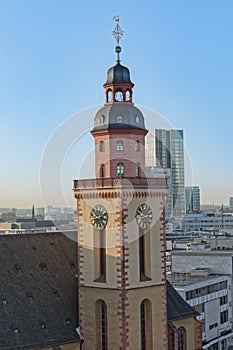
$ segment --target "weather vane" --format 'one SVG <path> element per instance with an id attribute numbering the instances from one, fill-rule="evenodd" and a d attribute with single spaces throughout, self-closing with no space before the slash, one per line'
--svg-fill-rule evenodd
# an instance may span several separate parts
<path id="1" fill-rule="evenodd" d="M 124 33 L 124 32 L 121 28 L 119 24 L 120 19 L 118 14 L 118 16 L 114 16 L 113 19 L 116 23 L 116 26 L 112 33 L 115 38 L 116 42 L 117 42 L 117 46 L 116 46 L 115 50 L 117 54 L 117 60 L 118 64 L 120 61 L 120 57 L 121 47 L 119 45 L 121 39 Z"/>

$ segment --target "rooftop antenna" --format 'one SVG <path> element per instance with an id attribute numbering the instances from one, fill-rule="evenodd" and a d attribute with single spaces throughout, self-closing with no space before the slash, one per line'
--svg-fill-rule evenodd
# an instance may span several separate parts
<path id="1" fill-rule="evenodd" d="M 114 29 L 112 33 L 115 38 L 116 42 L 117 42 L 117 46 L 115 47 L 115 51 L 117 54 L 117 63 L 120 63 L 120 57 L 121 47 L 119 45 L 121 39 L 124 33 L 124 32 L 121 28 L 119 24 L 120 20 L 119 15 L 115 16 L 114 15 L 113 19 L 116 23 L 115 29 Z"/>

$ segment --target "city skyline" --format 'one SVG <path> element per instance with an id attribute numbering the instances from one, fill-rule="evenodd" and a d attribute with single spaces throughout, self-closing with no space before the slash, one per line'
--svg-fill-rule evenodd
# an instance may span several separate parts
<path id="1" fill-rule="evenodd" d="M 233 73 L 231 64 L 233 51 L 229 44 L 233 33 L 231 18 L 233 5 L 229 0 L 221 4 L 215 1 L 197 2 L 188 5 L 183 1 L 168 4 L 150 1 L 143 5 L 138 1 L 134 2 L 134 6 L 121 2 L 116 5 L 104 2 L 92 5 L 93 12 L 89 10 L 90 5 L 72 0 L 67 4 L 55 1 L 34 1 L 32 6 L 29 0 L 20 3 L 16 1 L 2 1 L 1 6 L 0 37 L 2 45 L 0 72 L 2 78 L 0 84 L 1 101 L 0 106 L 2 132 L 1 136 L 2 162 L 0 207 L 19 207 L 42 206 L 39 181 L 40 166 L 43 153 L 56 129 L 72 115 L 91 106 L 104 103 L 104 91 L 102 87 L 106 77 L 107 69 L 115 62 L 112 16 L 119 14 L 125 35 L 122 40 L 122 64 L 128 66 L 131 72 L 132 80 L 135 84 L 134 95 L 134 102 L 157 111 L 176 129 L 184 129 L 184 140 L 192 165 L 192 185 L 201 186 L 201 203 L 222 203 L 227 204 L 233 192 L 231 180 L 233 166 L 229 161 L 232 147 L 231 132 L 233 107 L 231 102 Z M 65 170 L 64 187 L 69 192 L 68 196 L 72 199 L 72 180 L 77 177 L 77 167 L 71 169 L 69 165 Z M 86 133 L 82 139 L 87 150 L 92 148 L 93 139 Z M 64 165 L 70 159 L 75 162 L 75 154 L 66 154 Z M 54 198 L 54 206 L 59 205 L 60 201 Z M 95 114 L 89 116 L 92 121 Z M 73 153 L 78 150 L 74 146 Z"/>

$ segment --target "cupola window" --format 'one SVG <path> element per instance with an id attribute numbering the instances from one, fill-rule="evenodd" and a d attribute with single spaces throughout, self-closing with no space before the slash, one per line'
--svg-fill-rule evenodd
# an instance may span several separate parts
<path id="1" fill-rule="evenodd" d="M 131 99 L 131 94 L 129 90 L 127 90 L 125 95 L 125 99 L 126 101 L 130 101 Z"/>
<path id="2" fill-rule="evenodd" d="M 108 90 L 107 95 L 107 102 L 110 102 L 108 103 L 112 102 L 112 91 L 110 90 Z"/>
<path id="3" fill-rule="evenodd" d="M 101 141 L 99 144 L 99 151 L 101 152 L 105 152 L 105 145 L 104 141 Z"/>
<path id="4" fill-rule="evenodd" d="M 136 124 L 137 123 L 139 123 L 140 122 L 140 118 L 137 114 L 135 117 Z"/>
<path id="5" fill-rule="evenodd" d="M 124 144 L 122 140 L 118 140 L 116 144 L 116 151 L 123 151 L 124 149 Z"/>
<path id="6" fill-rule="evenodd" d="M 120 177 L 124 176 L 124 167 L 123 163 L 118 163 L 117 166 L 117 176 Z"/>
<path id="7" fill-rule="evenodd" d="M 138 151 L 136 152 L 140 151 L 140 142 L 137 140 L 135 144 L 135 151 Z"/>
<path id="8" fill-rule="evenodd" d="M 115 101 L 118 102 L 122 102 L 123 100 L 123 94 L 121 90 L 117 90 L 115 93 Z"/>
<path id="9" fill-rule="evenodd" d="M 105 119 L 104 115 L 101 115 L 100 118 L 100 123 L 104 123 Z"/>
<path id="10" fill-rule="evenodd" d="M 117 121 L 118 123 L 122 123 L 123 121 L 123 117 L 120 115 L 117 116 Z"/>

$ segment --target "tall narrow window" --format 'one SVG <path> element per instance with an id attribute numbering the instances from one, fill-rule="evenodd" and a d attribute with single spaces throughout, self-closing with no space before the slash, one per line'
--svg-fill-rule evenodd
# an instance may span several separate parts
<path id="1" fill-rule="evenodd" d="M 150 250 L 150 232 L 145 232 L 143 228 L 139 228 L 139 264 L 140 280 L 141 282 L 150 280 L 151 270 Z"/>
<path id="2" fill-rule="evenodd" d="M 140 309 L 141 326 L 141 350 L 146 350 L 146 328 L 145 311 L 145 303 L 146 302 L 142 301 Z"/>
<path id="3" fill-rule="evenodd" d="M 97 336 L 96 342 L 97 348 L 101 350 L 108 350 L 107 337 L 107 308 L 106 303 L 102 300 L 98 300 L 96 303 L 96 338 Z"/>
<path id="4" fill-rule="evenodd" d="M 125 99 L 126 101 L 130 101 L 131 99 L 130 91 L 128 90 L 127 90 L 125 95 Z"/>
<path id="5" fill-rule="evenodd" d="M 140 281 L 141 281 L 145 280 L 146 276 L 145 269 L 145 247 L 144 236 L 144 232 L 140 229 L 139 246 L 139 250 L 140 268 Z"/>
<path id="6" fill-rule="evenodd" d="M 150 300 L 146 299 L 141 302 L 140 307 L 140 316 L 141 336 L 141 350 L 149 350 L 153 348 L 152 333 L 152 308 Z"/>
<path id="7" fill-rule="evenodd" d="M 105 152 L 105 145 L 104 141 L 100 141 L 99 146 L 99 151 L 101 152 Z"/>
<path id="8" fill-rule="evenodd" d="M 99 230 L 95 229 L 94 234 L 94 263 L 95 277 L 94 281 L 97 282 L 105 283 L 106 281 L 106 244 L 105 229 L 103 229 Z"/>
<path id="9" fill-rule="evenodd" d="M 100 118 L 100 123 L 104 123 L 105 119 L 104 115 L 101 115 Z"/>
<path id="10" fill-rule="evenodd" d="M 106 256 L 105 239 L 105 230 L 101 230 L 100 233 L 100 247 L 99 251 L 100 257 L 99 255 L 100 267 L 100 278 L 104 281 L 106 281 Z"/>
<path id="11" fill-rule="evenodd" d="M 112 102 L 112 91 L 110 90 L 108 90 L 107 95 L 107 102 Z"/>
<path id="12" fill-rule="evenodd" d="M 119 151 L 123 151 L 124 149 L 124 144 L 122 140 L 118 140 L 116 144 L 116 150 Z"/>
<path id="13" fill-rule="evenodd" d="M 124 176 L 124 167 L 123 163 L 118 163 L 117 166 L 117 176 L 122 177 L 120 176 Z"/>
<path id="14" fill-rule="evenodd" d="M 138 151 L 136 152 L 140 151 L 140 142 L 137 140 L 135 144 L 135 151 Z"/>
<path id="15" fill-rule="evenodd" d="M 136 166 L 136 177 L 140 177 L 140 165 L 137 161 Z"/>
<path id="16" fill-rule="evenodd" d="M 178 350 L 186 350 L 186 332 L 184 328 L 185 327 L 179 327 L 178 330 Z"/>
<path id="17" fill-rule="evenodd" d="M 100 173 L 100 177 L 103 177 L 101 178 L 105 177 L 105 166 L 103 163 L 101 166 Z"/>

